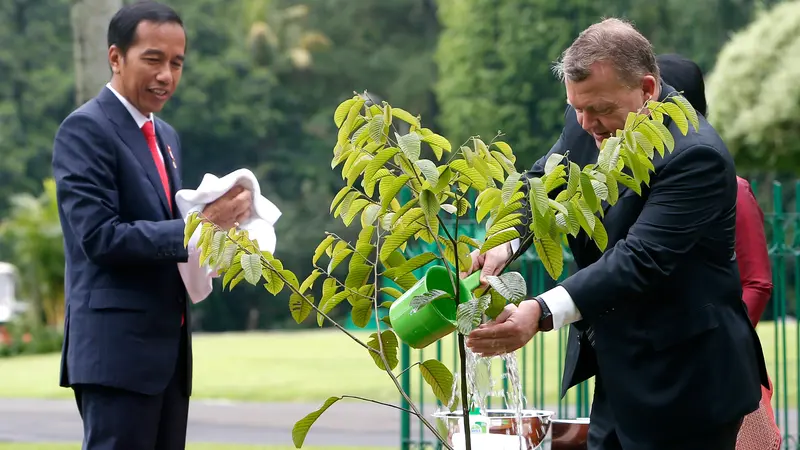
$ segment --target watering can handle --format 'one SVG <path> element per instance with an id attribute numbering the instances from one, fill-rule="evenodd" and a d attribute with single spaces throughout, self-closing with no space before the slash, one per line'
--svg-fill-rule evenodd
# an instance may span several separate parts
<path id="1" fill-rule="evenodd" d="M 471 292 L 480 286 L 480 281 L 481 271 L 479 270 L 462 280 L 463 285 Z"/>

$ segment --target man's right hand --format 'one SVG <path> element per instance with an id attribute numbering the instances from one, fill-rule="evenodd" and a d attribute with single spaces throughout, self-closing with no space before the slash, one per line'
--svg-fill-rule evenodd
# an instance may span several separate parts
<path id="1" fill-rule="evenodd" d="M 243 188 L 242 186 L 236 185 L 218 199 L 206 205 L 202 213 L 207 220 L 226 230 L 231 228 L 246 220 L 250 215 L 252 203 L 252 192 Z"/>
<path id="2" fill-rule="evenodd" d="M 494 276 L 499 274 L 501 270 L 513 254 L 510 242 L 491 249 L 484 254 L 480 254 L 480 250 L 476 249 L 471 253 L 472 265 L 468 272 L 460 272 L 460 277 L 464 278 L 479 269 L 483 272 L 480 277 L 481 286 L 484 288 L 488 287 L 487 276 Z"/>

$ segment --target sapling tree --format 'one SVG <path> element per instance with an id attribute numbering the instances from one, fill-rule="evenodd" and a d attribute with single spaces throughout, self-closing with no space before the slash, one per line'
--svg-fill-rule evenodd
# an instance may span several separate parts
<path id="1" fill-rule="evenodd" d="M 354 243 L 327 232 L 311 258 L 315 269 L 301 280 L 274 255 L 261 249 L 245 230 L 222 229 L 196 212 L 186 219 L 185 241 L 200 232 L 201 263 L 217 269 L 222 276 L 222 287 L 232 289 L 243 280 L 253 285 L 262 284 L 273 296 L 288 289 L 290 314 L 298 324 L 314 314 L 319 327 L 328 322 L 360 345 L 393 382 L 400 395 L 408 402 L 409 410 L 446 448 L 452 449 L 446 438 L 424 417 L 397 379 L 404 370 L 418 369 L 438 400 L 450 405 L 454 374 L 442 362 L 432 358 L 398 371 L 399 340 L 388 317 L 381 317 L 380 310 L 391 308 L 392 301 L 379 301 L 382 292 L 396 299 L 419 281 L 413 272 L 433 262 L 447 268 L 454 296 L 437 289 L 413 298 L 413 307 L 418 310 L 446 297 L 457 303 L 456 329 L 460 359 L 460 407 L 466 424 L 470 403 L 467 382 L 464 337 L 484 321 L 495 317 L 509 303 L 517 304 L 527 296 L 526 282 L 518 272 L 506 272 L 489 278 L 490 287 L 470 294 L 468 301 L 460 302 L 458 274 L 470 267 L 473 248 L 484 252 L 520 237 L 523 249 L 531 243 L 549 275 L 556 280 L 563 270 L 563 240 L 584 231 L 602 252 L 608 240 L 602 221 L 602 201 L 615 205 L 621 184 L 641 195 L 641 183 L 649 184 L 655 152 L 662 156 L 674 148 L 674 138 L 663 120 L 668 115 L 682 134 L 699 127 L 698 116 L 684 97 L 675 94 L 663 102 L 649 101 L 640 112 L 630 113 L 623 129 L 604 141 L 596 163 L 580 167 L 565 154 L 551 154 L 546 161 L 543 177 L 528 177 L 518 170 L 512 147 L 499 137 L 486 141 L 475 135 L 458 148 L 422 124 L 421 118 L 388 103 L 374 104 L 364 92 L 340 103 L 332 116 L 339 131 L 330 167 L 340 171 L 344 184 L 330 204 L 330 212 L 347 226 L 361 226 Z M 351 394 L 329 397 L 320 408 L 298 421 L 291 432 L 295 446 L 300 449 L 315 420 L 339 400 L 350 398 L 402 408 Z M 373 319 L 378 329 L 364 342 L 328 316 L 341 303 L 349 306 L 354 324 L 363 328 Z M 459 233 L 458 220 L 471 215 L 486 227 L 485 240 Z M 407 259 L 405 253 L 408 244 L 419 239 L 436 249 Z M 343 282 L 332 273 L 347 260 L 347 274 Z M 410 191 L 410 199 L 401 204 L 398 198 L 402 189 Z M 314 298 L 312 287 L 321 281 L 321 298 Z M 392 280 L 400 289 L 381 286 L 386 279 Z M 506 267 L 519 257 L 519 250 L 506 262 Z M 398 121 L 406 123 L 404 134 L 398 130 Z M 470 448 L 469 430 L 466 426 L 466 445 Z"/>

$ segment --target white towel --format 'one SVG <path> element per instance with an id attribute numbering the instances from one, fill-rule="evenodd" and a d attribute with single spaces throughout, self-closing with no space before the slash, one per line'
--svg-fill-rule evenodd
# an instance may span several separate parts
<path id="1" fill-rule="evenodd" d="M 241 185 L 253 193 L 253 201 L 250 218 L 239 224 L 239 228 L 248 231 L 251 240 L 257 241 L 259 248 L 274 253 L 276 245 L 274 226 L 281 215 L 280 210 L 270 201 L 261 195 L 258 181 L 252 172 L 246 169 L 239 169 L 221 178 L 207 173 L 196 190 L 182 189 L 177 192 L 175 199 L 179 211 L 185 222 L 191 213 L 202 211 L 205 206 L 219 198 L 236 185 Z M 188 243 L 189 259 L 187 263 L 179 263 L 179 269 L 192 302 L 197 303 L 205 299 L 212 292 L 212 279 L 218 275 L 215 269 L 206 265 L 200 266 L 200 252 L 197 247 L 200 231 L 199 226 Z"/>

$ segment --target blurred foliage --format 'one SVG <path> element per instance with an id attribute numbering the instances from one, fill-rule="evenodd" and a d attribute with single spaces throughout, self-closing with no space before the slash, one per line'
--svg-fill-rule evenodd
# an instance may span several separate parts
<path id="1" fill-rule="evenodd" d="M 774 172 L 795 174 L 800 164 L 800 57 L 800 2 L 794 1 L 781 4 L 762 14 L 747 28 L 734 35 L 720 53 L 718 63 L 708 80 L 707 87 L 709 106 L 709 119 L 725 140 L 736 159 L 737 165 Z"/>
<path id="2" fill-rule="evenodd" d="M 27 300 L 30 305 L 29 311 L 32 317 L 41 321 L 49 326 L 56 327 L 62 325 L 64 312 L 64 256 L 63 237 L 58 215 L 55 182 L 49 178 L 44 183 L 43 193 L 37 196 L 25 193 L 11 196 L 11 211 L 0 224 L 0 237 L 13 256 L 12 262 L 17 268 L 20 285 L 16 287 L 17 297 Z"/>
<path id="3" fill-rule="evenodd" d="M 595 2 L 584 0 L 505 0 L 501 2 L 490 0 L 439 0 L 438 16 L 443 28 L 436 53 L 439 75 L 436 91 L 442 112 L 438 120 L 447 137 L 455 142 L 463 142 L 470 137 L 468 132 L 479 133 L 483 139 L 492 139 L 500 128 L 519 157 L 530 165 L 549 150 L 560 134 L 565 106 L 565 91 L 551 71 L 552 65 L 583 29 L 607 16 L 617 16 L 630 20 L 653 44 L 657 53 L 680 53 L 694 60 L 706 71 L 712 67 L 718 52 L 730 32 L 747 24 L 759 2 L 752 0 L 710 0 L 701 2 L 686 0 L 667 0 L 657 3 L 626 0 Z"/>
<path id="4" fill-rule="evenodd" d="M 330 217 L 328 206 L 342 181 L 329 165 L 337 132 L 330 114 L 338 103 L 367 89 L 378 103 L 382 99 L 420 113 L 425 123 L 444 132 L 457 146 L 476 132 L 489 141 L 501 128 L 525 167 L 550 148 L 562 126 L 565 92 L 550 72 L 550 65 L 584 26 L 607 15 L 630 17 L 653 41 L 658 52 L 678 52 L 694 59 L 708 71 L 729 34 L 746 25 L 764 0 L 666 0 L 662 2 L 565 0 L 355 0 L 164 0 L 181 14 L 189 36 L 185 73 L 174 97 L 159 115 L 179 131 L 184 152 L 183 184 L 194 188 L 206 172 L 222 175 L 246 166 L 258 176 L 263 193 L 284 212 L 277 226 L 277 256 L 295 273 L 309 273 L 312 269 L 310 255 L 326 229 L 350 240 L 356 232 Z M 0 199 L 0 221 L 15 220 L 11 194 L 29 194 L 28 204 L 41 202 L 42 182 L 51 175 L 52 138 L 60 121 L 76 107 L 69 0 L 10 0 L 0 3 L 0 79 Z M 288 295 L 273 297 L 259 288 L 241 288 L 229 293 L 216 289 L 209 299 L 195 306 L 196 328 L 212 331 L 280 327 L 293 322 L 287 311 Z M 0 239 L 0 258 L 27 268 L 30 255 Z M 13 232 L 42 235 L 47 229 L 29 225 Z M 47 270 L 63 270 L 63 262 L 46 261 Z M 346 310 L 336 310 L 331 314 L 339 320 Z M 337 268 L 337 276 L 343 276 L 347 268 Z M 44 274 L 45 287 L 52 281 Z"/>

